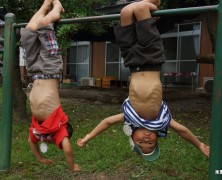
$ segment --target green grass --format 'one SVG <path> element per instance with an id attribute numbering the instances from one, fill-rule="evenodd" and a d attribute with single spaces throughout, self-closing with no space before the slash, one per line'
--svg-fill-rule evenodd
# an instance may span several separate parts
<path id="1" fill-rule="evenodd" d="M 203 156 L 197 149 L 179 137 L 170 129 L 167 139 L 160 139 L 160 143 L 161 153 L 160 157 L 157 161 L 147 163 L 140 157 L 131 152 L 128 142 L 128 138 L 123 133 L 121 125 L 116 125 L 111 128 L 87 144 L 86 148 L 78 148 L 76 142 L 79 137 L 82 137 L 89 132 L 103 119 L 108 116 L 121 112 L 121 104 L 115 105 L 77 100 L 66 100 L 62 99 L 63 108 L 70 118 L 70 121 L 74 129 L 72 140 L 75 162 L 80 164 L 82 168 L 82 173 L 72 173 L 68 171 L 67 165 L 62 151 L 58 150 L 54 145 L 49 145 L 48 151 L 44 156 L 55 161 L 53 165 L 46 165 L 38 163 L 35 159 L 27 143 L 29 122 L 13 122 L 11 158 L 10 171 L 5 173 L 1 172 L 0 179 L 82 179 L 100 179 L 98 175 L 104 176 L 108 179 L 122 179 L 137 180 L 141 179 L 164 180 L 168 179 L 173 180 L 187 179 L 192 180 L 203 180 L 208 179 L 208 159 Z M 187 115 L 180 114 L 176 115 L 182 120 L 180 122 L 188 127 L 204 142 L 209 143 L 209 124 L 199 123 L 200 119 L 197 114 L 192 114 L 193 118 L 188 122 L 182 118 Z"/>

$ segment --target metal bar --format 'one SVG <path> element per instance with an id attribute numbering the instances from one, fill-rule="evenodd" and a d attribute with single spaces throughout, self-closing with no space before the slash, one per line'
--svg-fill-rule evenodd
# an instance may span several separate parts
<path id="1" fill-rule="evenodd" d="M 160 10 L 153 12 L 152 13 L 153 16 L 173 15 L 178 15 L 195 14 L 202 13 L 217 12 L 218 10 L 218 5 L 215 5 L 211 6 L 206 6 L 196 7 L 182 8 L 174 9 Z M 60 24 L 64 24 L 79 23 L 90 22 L 103 21 L 112 20 L 116 20 L 120 19 L 120 14 L 111 14 L 109 15 L 94 16 L 88 17 L 76 18 L 66 19 L 62 19 L 56 23 Z M 18 28 L 23 27 L 27 25 L 27 23 L 22 23 L 20 24 L 15 24 L 14 27 Z"/>
<path id="2" fill-rule="evenodd" d="M 11 144 L 12 122 L 13 104 L 12 91 L 13 93 L 12 86 L 12 80 L 14 64 L 15 54 L 15 45 L 16 45 L 15 41 L 16 37 L 15 28 L 13 28 L 13 24 L 15 21 L 15 15 L 11 13 L 7 13 L 5 17 L 4 41 L 4 51 L 3 72 L 3 80 L 2 101 L 2 116 L 0 130 L 1 135 L 0 138 L 0 171 L 8 171 L 10 166 L 11 150 Z"/>
<path id="3" fill-rule="evenodd" d="M 214 72 L 213 96 L 212 108 L 211 129 L 210 150 L 210 154 L 209 173 L 209 179 L 216 180 L 221 180 L 222 174 L 222 53 L 221 49 L 222 45 L 222 0 L 220 0 L 218 11 L 218 19 L 216 39 L 215 61 Z"/>
<path id="4" fill-rule="evenodd" d="M 218 5 L 214 5 L 210 6 L 205 6 L 195 7 L 183 8 L 173 9 L 159 10 L 152 13 L 153 16 L 171 15 L 185 15 L 190 14 L 188 15 L 194 14 L 207 13 L 218 12 Z"/>

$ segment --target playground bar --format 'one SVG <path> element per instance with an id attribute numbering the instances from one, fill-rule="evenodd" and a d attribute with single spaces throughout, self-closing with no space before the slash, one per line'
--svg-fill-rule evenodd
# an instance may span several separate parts
<path id="1" fill-rule="evenodd" d="M 3 84 L 2 95 L 3 93 L 2 100 L 2 116 L 0 130 L 0 171 L 7 170 L 8 172 L 10 165 L 11 146 L 12 118 L 13 103 L 12 92 L 12 81 L 14 64 L 15 52 L 15 46 L 16 44 L 15 39 L 16 33 L 15 35 L 15 30 L 13 27 L 13 25 L 15 21 L 15 15 L 11 13 L 8 13 L 5 17 L 4 41 L 4 52 L 3 73 Z"/>
<path id="2" fill-rule="evenodd" d="M 209 6 L 195 7 L 175 9 L 159 10 L 152 13 L 153 16 L 174 15 L 181 15 L 218 12 L 219 13 L 218 18 L 217 36 L 215 62 L 215 69 L 213 97 L 212 113 L 211 136 L 210 160 L 209 175 L 209 179 L 221 179 L 222 165 L 222 111 L 222 53 L 221 49 L 222 45 L 222 0 L 220 0 L 219 5 Z M 12 73 L 12 65 L 14 61 L 15 49 L 15 43 L 14 38 L 15 28 L 25 27 L 26 23 L 18 24 L 14 24 L 14 18 L 11 14 L 7 15 L 5 27 L 5 44 L 4 63 L 4 67 L 3 98 L 3 114 L 2 123 L 0 129 L 3 134 L 0 143 L 0 158 L 1 156 L 0 165 L 0 170 L 9 170 L 10 153 L 12 117 L 12 92 L 11 88 L 12 78 L 11 71 Z M 62 19 L 57 23 L 64 24 L 79 23 L 112 20 L 118 20 L 121 16 L 118 14 L 113 14 L 109 15 L 97 16 L 78 18 L 66 19 Z M 6 157 L 3 162 L 2 159 L 3 157 Z M 12 28 L 12 23 L 14 28 Z"/>
<path id="3" fill-rule="evenodd" d="M 222 0 L 220 0 L 219 4 L 218 15 L 218 22 L 217 26 L 216 43 L 215 57 L 214 74 L 213 95 L 212 105 L 212 109 L 211 128 L 210 151 L 210 155 L 209 174 L 209 179 L 212 180 L 221 180 L 222 178 L 222 49 L 221 51 L 222 45 Z"/>
<path id="4" fill-rule="evenodd" d="M 218 5 L 215 5 L 211 6 L 205 6 L 197 7 L 185 8 L 175 9 L 159 10 L 152 13 L 153 16 L 172 15 L 179 15 L 192 14 L 196 14 L 205 12 L 209 13 L 210 12 L 217 12 L 218 10 Z M 116 20 L 120 19 L 120 14 L 113 14 L 109 15 L 95 16 L 78 18 L 64 19 L 62 19 L 57 23 L 62 24 L 80 23 L 87 22 L 106 21 L 109 20 Z M 28 23 L 22 23 L 20 24 L 15 24 L 14 27 L 18 28 L 23 27 Z"/>

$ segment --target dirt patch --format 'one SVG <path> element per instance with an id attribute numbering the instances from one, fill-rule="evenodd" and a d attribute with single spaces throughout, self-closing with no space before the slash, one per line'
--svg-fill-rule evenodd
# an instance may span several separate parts
<path id="1" fill-rule="evenodd" d="M 199 92 L 193 92 L 189 89 L 190 90 L 182 89 L 174 89 L 166 88 L 168 89 L 163 91 L 163 99 L 167 104 L 174 118 L 175 115 L 183 113 L 183 115 L 192 117 L 196 115 L 197 116 L 207 123 L 210 121 L 211 117 L 212 99 L 212 95 L 207 93 Z M 112 103 L 117 104 L 120 106 L 123 102 L 128 96 L 128 88 L 114 88 L 110 89 L 93 87 L 72 87 L 74 88 L 63 89 L 59 89 L 61 99 L 62 98 L 69 98 L 82 99 L 94 102 Z"/>
<path id="2" fill-rule="evenodd" d="M 128 173 L 124 173 L 122 172 L 118 174 L 115 174 L 111 176 L 109 176 L 105 173 L 101 172 L 102 173 L 97 173 L 85 174 L 81 174 L 81 173 L 75 176 L 75 180 L 118 180 L 116 179 L 121 180 L 125 180 L 129 179 L 129 175 Z"/>
<path id="3" fill-rule="evenodd" d="M 71 87 L 73 88 L 59 89 L 60 97 L 63 98 L 70 98 L 83 99 L 91 101 L 96 101 L 108 103 L 119 103 L 121 104 L 128 96 L 128 89 L 126 88 L 111 88 L 113 89 L 108 88 L 86 87 Z M 179 105 L 175 107 L 179 108 L 180 106 L 183 108 L 191 110 L 191 111 L 197 107 L 195 106 L 202 106 L 209 105 L 211 102 L 212 95 L 210 94 L 203 93 L 199 92 L 193 92 L 189 90 L 179 89 L 172 89 L 168 88 L 168 89 L 163 91 L 163 100 L 169 103 Z"/>
<path id="4" fill-rule="evenodd" d="M 112 88 L 114 89 L 107 88 L 89 87 L 71 87 L 73 88 L 63 89 L 59 89 L 61 99 L 62 98 L 70 98 L 83 99 L 92 101 L 96 101 L 108 103 L 122 103 L 128 95 L 128 89 L 126 88 Z"/>

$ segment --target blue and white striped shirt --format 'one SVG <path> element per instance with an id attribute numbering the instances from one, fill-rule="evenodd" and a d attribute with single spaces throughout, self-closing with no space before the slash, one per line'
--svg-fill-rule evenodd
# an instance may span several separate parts
<path id="1" fill-rule="evenodd" d="M 124 114 L 124 124 L 127 125 L 128 125 L 132 128 L 144 128 L 152 131 L 156 131 L 159 138 L 160 137 L 166 137 L 167 135 L 167 128 L 172 118 L 169 110 L 165 102 L 163 101 L 162 100 L 162 104 L 158 117 L 154 120 L 147 120 L 140 118 L 133 108 L 132 107 L 130 103 L 129 98 L 127 98 L 123 103 L 122 107 Z"/>

